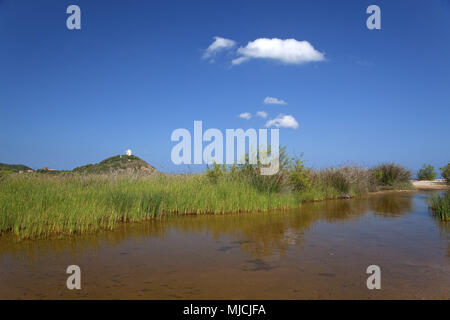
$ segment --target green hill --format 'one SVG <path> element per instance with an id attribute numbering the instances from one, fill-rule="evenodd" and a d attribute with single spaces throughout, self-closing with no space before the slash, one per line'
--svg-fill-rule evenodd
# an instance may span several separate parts
<path id="1" fill-rule="evenodd" d="M 0 163 L 0 171 L 13 172 L 18 173 L 16 172 L 23 171 L 32 170 L 32 169 L 24 165 L 20 164 L 8 164 Z"/>
<path id="2" fill-rule="evenodd" d="M 138 157 L 133 155 L 129 156 L 125 155 L 118 155 L 106 159 L 96 164 L 89 164 L 75 168 L 73 171 L 75 173 L 92 174 L 115 173 L 132 173 L 151 174 L 156 172 L 156 169 L 143 160 Z"/>

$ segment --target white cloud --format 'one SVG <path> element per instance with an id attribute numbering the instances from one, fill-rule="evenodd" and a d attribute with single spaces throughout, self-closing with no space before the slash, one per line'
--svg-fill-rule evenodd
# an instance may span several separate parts
<path id="1" fill-rule="evenodd" d="M 257 116 L 264 119 L 267 118 L 268 114 L 264 111 L 259 111 L 256 113 L 256 117 Z"/>
<path id="2" fill-rule="evenodd" d="M 249 120 L 251 118 L 251 114 L 247 112 L 243 113 L 242 113 L 238 115 L 238 117 L 244 119 Z"/>
<path id="3" fill-rule="evenodd" d="M 220 37 L 214 37 L 214 41 L 206 50 L 203 56 L 206 59 L 214 57 L 217 52 L 224 50 L 229 49 L 235 46 L 236 42 L 232 40 Z"/>
<path id="4" fill-rule="evenodd" d="M 296 129 L 300 126 L 296 120 L 293 116 L 289 115 L 280 115 L 273 119 L 266 122 L 266 127 L 270 127 L 274 126 L 278 128 L 289 128 Z"/>
<path id="5" fill-rule="evenodd" d="M 253 58 L 273 59 L 288 64 L 298 64 L 316 61 L 325 61 L 324 54 L 314 49 L 314 47 L 307 41 L 299 41 L 295 39 L 282 39 L 274 38 L 270 39 L 266 38 L 260 38 L 250 42 L 244 47 L 238 48 L 237 52 L 240 56 L 231 62 L 236 65 Z"/>
<path id="6" fill-rule="evenodd" d="M 269 97 L 269 96 L 265 98 L 263 102 L 265 104 L 271 104 L 286 105 L 287 103 L 285 101 L 280 99 L 280 100 L 274 97 Z"/>
<path id="7" fill-rule="evenodd" d="M 245 57 L 240 57 L 232 60 L 232 64 L 236 65 L 241 63 L 247 60 L 249 60 Z"/>

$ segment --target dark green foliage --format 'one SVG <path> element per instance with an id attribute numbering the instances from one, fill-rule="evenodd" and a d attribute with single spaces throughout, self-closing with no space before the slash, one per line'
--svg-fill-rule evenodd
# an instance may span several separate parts
<path id="1" fill-rule="evenodd" d="M 375 184 L 380 186 L 387 187 L 395 187 L 400 186 L 404 184 L 409 184 L 412 175 L 411 171 L 401 166 L 394 163 L 384 163 L 372 169 L 372 176 L 375 181 Z"/>
<path id="2" fill-rule="evenodd" d="M 417 173 L 418 180 L 433 180 L 436 178 L 437 174 L 434 170 L 434 166 L 424 164 L 423 166 Z"/>
<path id="3" fill-rule="evenodd" d="M 32 170 L 32 169 L 24 165 L 18 164 L 8 164 L 0 163 L 0 171 L 4 171 L 3 170 L 10 172 L 16 172 L 23 171 Z"/>
<path id="4" fill-rule="evenodd" d="M 310 173 L 308 169 L 304 165 L 303 161 L 299 159 L 293 159 L 290 165 L 288 176 L 288 184 L 294 191 L 299 192 L 303 191 L 309 188 L 311 183 Z"/>
<path id="5" fill-rule="evenodd" d="M 76 168 L 72 171 L 75 173 L 90 174 L 102 174 L 116 172 L 141 172 L 152 173 L 156 170 L 147 163 L 138 157 L 133 155 L 129 156 L 125 155 L 118 155 L 106 159 L 96 164 L 89 164 Z"/>
<path id="6" fill-rule="evenodd" d="M 43 169 L 40 169 L 36 170 L 36 173 L 50 175 L 70 175 L 71 173 L 70 171 L 64 170 L 51 170 Z"/>
<path id="7" fill-rule="evenodd" d="M 226 171 L 226 166 L 224 165 L 220 165 L 216 163 L 214 163 L 212 168 L 207 167 L 206 174 L 210 182 L 215 183 L 217 183 L 219 179 L 223 176 Z"/>
<path id="8" fill-rule="evenodd" d="M 447 164 L 447 165 L 439 169 L 441 169 L 441 176 L 445 179 L 447 184 L 450 184 L 450 163 Z"/>

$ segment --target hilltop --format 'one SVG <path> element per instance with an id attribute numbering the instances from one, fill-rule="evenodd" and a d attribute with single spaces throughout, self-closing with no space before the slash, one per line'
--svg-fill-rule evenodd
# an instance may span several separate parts
<path id="1" fill-rule="evenodd" d="M 143 160 L 136 156 L 132 155 L 118 155 L 106 159 L 98 163 L 94 164 L 89 164 L 75 168 L 73 171 L 75 173 L 92 174 L 115 173 L 135 173 L 152 174 L 156 172 L 156 169 Z"/>
<path id="2" fill-rule="evenodd" d="M 32 170 L 32 169 L 24 165 L 20 164 L 8 164 L 0 163 L 0 171 L 6 172 L 17 173 L 21 171 L 25 171 Z"/>
<path id="3" fill-rule="evenodd" d="M 76 173 L 81 174 L 101 174 L 116 173 L 120 174 L 125 173 L 137 173 L 147 175 L 157 172 L 157 170 L 146 162 L 138 157 L 133 155 L 118 155 L 106 159 L 98 163 L 92 164 L 87 164 L 76 168 L 71 171 L 69 170 L 56 170 L 47 168 L 39 169 L 35 171 L 27 166 L 20 164 L 6 164 L 0 163 L 0 174 L 25 173 L 33 171 L 34 172 L 42 174 L 48 174 L 55 175 Z"/>

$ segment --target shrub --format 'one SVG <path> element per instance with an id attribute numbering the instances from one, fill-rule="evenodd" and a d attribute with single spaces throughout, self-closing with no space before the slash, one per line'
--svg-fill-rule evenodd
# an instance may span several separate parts
<path id="1" fill-rule="evenodd" d="M 450 163 L 447 164 L 447 165 L 439 169 L 441 169 L 441 176 L 445 179 L 447 184 L 450 184 Z"/>
<path id="2" fill-rule="evenodd" d="M 295 191 L 300 192 L 306 189 L 310 186 L 311 181 L 309 171 L 305 167 L 303 161 L 299 159 L 293 159 L 289 169 L 288 178 L 288 185 Z"/>
<path id="3" fill-rule="evenodd" d="M 346 166 L 339 169 L 343 174 L 350 185 L 350 193 L 357 194 L 361 194 L 372 190 L 371 179 L 371 173 L 369 169 L 357 166 Z"/>
<path id="4" fill-rule="evenodd" d="M 437 175 L 435 171 L 434 170 L 434 166 L 424 164 L 423 166 L 417 173 L 418 180 L 433 180 L 435 179 Z"/>
<path id="5" fill-rule="evenodd" d="M 350 190 L 350 182 L 344 173 L 341 169 L 332 168 L 330 169 L 326 169 L 313 172 L 312 177 L 314 187 L 322 190 L 326 198 L 332 197 L 336 197 L 340 196 L 344 194 L 348 194 Z"/>
<path id="6" fill-rule="evenodd" d="M 376 188 L 376 187 L 382 184 L 383 176 L 383 172 L 381 168 L 377 167 L 376 167 L 372 169 L 371 170 L 371 178 L 370 176 L 371 184 L 375 190 Z"/>
<path id="7" fill-rule="evenodd" d="M 222 166 L 216 163 L 214 163 L 212 168 L 207 167 L 206 174 L 210 182 L 216 184 L 226 171 L 226 169 L 225 165 Z"/>
<path id="8" fill-rule="evenodd" d="M 372 169 L 372 176 L 374 179 L 376 184 L 382 186 L 394 187 L 403 184 L 407 184 L 411 178 L 411 171 L 401 166 L 394 163 L 384 163 Z"/>
<path id="9" fill-rule="evenodd" d="M 261 175 L 261 168 L 263 165 L 260 160 L 263 157 L 267 157 L 271 150 L 261 151 L 256 155 L 258 159 L 257 164 L 251 164 L 249 160 L 249 154 L 245 154 L 245 160 L 243 164 L 239 164 L 231 170 L 235 172 L 234 177 L 239 179 L 248 181 L 250 185 L 257 189 L 258 191 L 266 193 L 273 193 L 280 192 L 281 190 L 286 184 L 287 177 L 290 160 L 287 155 L 285 147 L 280 147 L 279 152 L 279 168 L 278 172 L 272 175 Z"/>
<path id="10" fill-rule="evenodd" d="M 349 193 L 350 189 L 350 182 L 347 178 L 343 171 L 336 169 L 332 169 L 327 172 L 326 177 L 328 179 L 328 183 L 335 189 L 339 192 L 343 194 L 345 194 Z"/>

